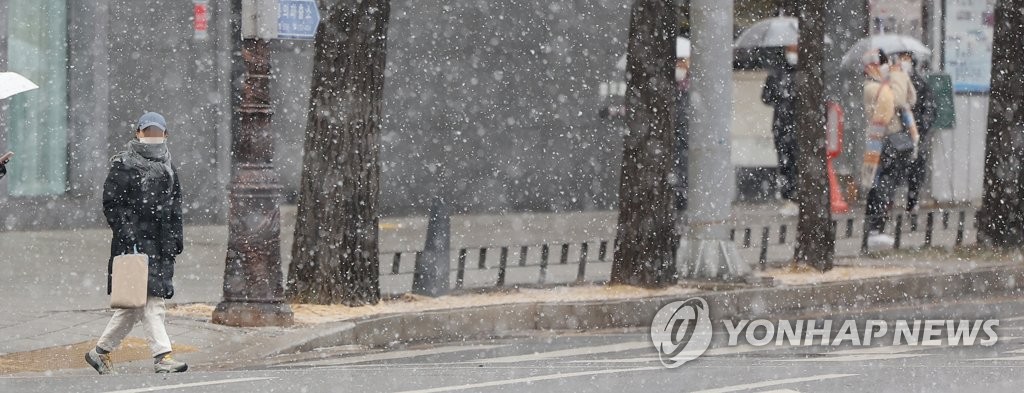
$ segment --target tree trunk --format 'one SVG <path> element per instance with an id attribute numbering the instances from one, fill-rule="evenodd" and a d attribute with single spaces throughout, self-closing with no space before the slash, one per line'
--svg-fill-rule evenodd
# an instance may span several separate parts
<path id="1" fill-rule="evenodd" d="M 1024 242 L 1024 214 L 1022 180 L 1024 173 L 1021 168 L 1024 151 L 1024 113 L 1024 46 L 1020 45 L 1024 37 L 1024 0 L 1001 0 L 996 3 L 991 76 L 991 89 L 988 118 L 984 175 L 984 191 L 979 219 L 979 229 L 978 240 L 980 244 L 1002 247 L 1021 246 Z"/>
<path id="2" fill-rule="evenodd" d="M 832 223 L 826 162 L 826 136 L 824 84 L 823 80 L 825 0 L 809 0 L 802 3 L 799 18 L 800 37 L 799 42 L 799 59 L 795 80 L 796 122 L 798 143 L 797 166 L 797 185 L 800 208 L 798 219 L 795 262 L 810 265 L 821 271 L 831 270 L 833 266 L 835 238 L 835 229 Z"/>
<path id="3" fill-rule="evenodd" d="M 657 287 L 674 284 L 677 279 L 673 252 L 677 237 L 674 222 L 674 194 L 669 181 L 674 154 L 674 80 L 676 15 L 674 0 L 636 0 L 632 8 L 629 38 L 626 108 L 629 132 L 625 140 L 619 196 L 619 214 L 617 232 L 617 241 L 611 278 L 612 283 Z"/>
<path id="4" fill-rule="evenodd" d="M 387 27 L 390 13 L 389 0 L 335 0 L 320 2 L 323 20 L 316 34 L 309 114 L 304 148 L 303 167 L 288 292 L 291 301 L 322 304 L 339 303 L 350 305 L 376 304 L 380 299 L 378 241 L 379 155 L 379 133 L 385 64 Z"/>

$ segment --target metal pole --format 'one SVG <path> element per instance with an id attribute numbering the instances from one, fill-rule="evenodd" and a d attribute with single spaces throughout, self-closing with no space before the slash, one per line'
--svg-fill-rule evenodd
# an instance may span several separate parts
<path id="1" fill-rule="evenodd" d="M 690 133 L 689 198 L 689 223 L 688 240 L 690 254 L 681 273 L 684 277 L 730 280 L 740 280 L 749 274 L 750 267 L 740 259 L 735 245 L 730 239 L 726 222 L 731 216 L 732 199 L 735 194 L 735 172 L 731 161 L 732 73 L 733 2 L 716 0 L 692 0 L 691 5 L 691 37 L 693 49 L 692 68 Z"/>
<path id="2" fill-rule="evenodd" d="M 280 213 L 281 187 L 273 162 L 274 137 L 269 125 L 272 115 L 269 86 L 270 78 L 269 43 L 265 38 L 242 37 L 242 55 L 246 70 L 240 106 L 236 110 L 239 127 L 233 131 L 232 152 L 232 179 L 229 189 L 229 233 L 223 289 L 223 301 L 216 307 L 212 318 L 214 323 L 235 326 L 284 326 L 293 324 L 293 312 L 284 301 L 280 243 Z"/>

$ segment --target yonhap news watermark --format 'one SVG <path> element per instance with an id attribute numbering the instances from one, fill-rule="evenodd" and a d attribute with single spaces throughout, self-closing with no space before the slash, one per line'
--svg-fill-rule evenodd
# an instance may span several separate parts
<path id="1" fill-rule="evenodd" d="M 703 298 L 696 297 L 666 304 L 656 314 L 651 323 L 651 338 L 664 367 L 674 368 L 697 358 L 706 352 L 711 343 L 714 331 L 719 327 L 724 329 L 728 340 L 723 345 L 730 347 L 745 345 L 755 347 L 771 346 L 862 346 L 881 345 L 906 346 L 993 346 L 998 340 L 997 328 L 1000 321 L 996 319 L 951 319 L 841 320 L 783 319 L 723 320 L 714 325 L 711 321 L 709 305 Z"/>

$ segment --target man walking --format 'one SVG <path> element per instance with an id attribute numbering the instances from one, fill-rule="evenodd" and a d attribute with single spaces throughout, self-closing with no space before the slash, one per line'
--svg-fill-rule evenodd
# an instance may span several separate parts
<path id="1" fill-rule="evenodd" d="M 116 310 L 96 346 L 85 355 L 86 361 L 101 374 L 112 373 L 110 353 L 118 347 L 137 322 L 141 322 L 154 358 L 154 370 L 158 373 L 184 372 L 188 365 L 171 357 L 171 344 L 164 325 L 165 301 L 173 296 L 174 290 L 172 282 L 175 258 L 183 249 L 182 204 L 179 177 L 175 172 L 166 142 L 167 132 L 166 120 L 160 114 L 148 112 L 140 117 L 136 129 L 136 139 L 128 143 L 127 150 L 116 155 L 111 160 L 111 167 L 104 185 L 103 212 L 112 231 L 111 257 L 108 263 L 108 294 L 110 287 L 113 256 L 138 252 L 148 255 L 148 298 L 145 306 L 137 309 L 120 309 Z"/>

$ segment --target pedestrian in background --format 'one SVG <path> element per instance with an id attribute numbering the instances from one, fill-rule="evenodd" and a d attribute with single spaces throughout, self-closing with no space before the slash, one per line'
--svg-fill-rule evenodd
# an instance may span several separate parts
<path id="1" fill-rule="evenodd" d="M 798 60 L 798 45 L 789 45 L 784 48 L 785 62 L 771 70 L 763 86 L 761 98 L 763 103 L 773 107 L 772 135 L 777 158 L 778 175 L 781 191 L 780 196 L 784 201 L 780 212 L 784 215 L 795 215 L 799 212 L 796 200 L 798 191 L 796 186 L 797 178 L 796 162 L 798 151 L 796 135 L 794 77 Z"/>
<path id="2" fill-rule="evenodd" d="M 690 107 L 689 87 L 690 83 L 689 66 L 689 46 L 686 46 L 685 53 L 677 53 L 675 74 L 676 88 L 676 99 L 675 144 L 676 152 L 674 163 L 674 170 L 675 178 L 674 188 L 676 200 L 675 206 L 677 211 L 686 211 L 688 202 L 688 122 Z"/>
<path id="3" fill-rule="evenodd" d="M 895 88 L 889 78 L 889 68 L 888 59 L 884 53 L 878 50 L 872 50 L 861 57 L 865 75 L 863 90 L 863 102 L 868 127 L 865 134 L 865 157 L 861 175 L 862 185 L 869 190 L 867 198 L 865 228 L 868 232 L 868 248 L 891 247 L 896 240 L 883 232 L 888 211 L 891 207 L 896 189 L 905 178 L 914 148 L 912 138 L 907 135 L 898 112 L 901 104 L 900 95 L 895 89 L 906 89 L 898 83 Z"/>
<path id="4" fill-rule="evenodd" d="M 936 118 L 936 104 L 934 94 L 922 73 L 921 68 L 911 52 L 904 52 L 896 55 L 903 71 L 908 75 L 916 94 L 916 101 L 912 109 L 919 136 L 917 153 L 910 165 L 908 179 L 908 189 L 906 206 L 907 212 L 916 212 L 919 208 L 921 188 L 926 178 L 928 167 L 928 161 L 930 157 L 930 130 Z"/>
<path id="5" fill-rule="evenodd" d="M 154 358 L 154 370 L 158 373 L 184 372 L 188 365 L 171 357 L 172 346 L 164 325 L 165 301 L 174 295 L 173 278 L 175 257 L 183 251 L 182 203 L 180 183 L 166 143 L 167 131 L 166 121 L 160 114 L 148 112 L 141 116 L 135 129 L 137 138 L 128 144 L 127 150 L 114 156 L 104 187 L 103 198 L 103 212 L 112 231 L 111 255 L 108 265 L 108 295 L 110 290 L 113 256 L 138 252 L 148 255 L 148 298 L 144 307 L 136 309 L 120 309 L 116 310 L 96 346 L 85 355 L 86 361 L 102 375 L 113 372 L 109 353 L 118 347 L 137 322 L 141 322 Z"/>
<path id="6" fill-rule="evenodd" d="M 0 180 L 5 176 L 7 172 L 6 165 L 10 160 L 13 156 L 13 152 L 8 152 L 0 156 Z"/>

